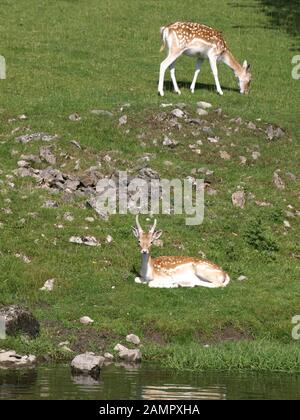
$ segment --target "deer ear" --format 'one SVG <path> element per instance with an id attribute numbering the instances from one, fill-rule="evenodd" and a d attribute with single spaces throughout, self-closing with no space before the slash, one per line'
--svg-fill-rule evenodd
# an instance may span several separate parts
<path id="1" fill-rule="evenodd" d="M 132 229 L 133 235 L 137 238 L 139 238 L 139 233 L 137 228 L 133 226 L 131 227 Z"/>
<path id="2" fill-rule="evenodd" d="M 251 68 L 251 65 L 249 63 L 247 67 L 247 72 L 249 72 Z"/>
<path id="3" fill-rule="evenodd" d="M 243 64 L 243 68 L 246 69 L 247 69 L 248 65 L 247 60 L 245 60 Z"/>
<path id="4" fill-rule="evenodd" d="M 156 230 L 153 234 L 153 239 L 156 240 L 160 238 L 163 232 L 162 230 L 158 230 L 157 232 Z"/>

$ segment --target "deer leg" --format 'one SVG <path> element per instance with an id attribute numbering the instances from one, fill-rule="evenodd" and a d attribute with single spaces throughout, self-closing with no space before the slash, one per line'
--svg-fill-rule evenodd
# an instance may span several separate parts
<path id="1" fill-rule="evenodd" d="M 214 56 L 210 55 L 209 58 L 209 60 L 212 72 L 214 76 L 216 86 L 217 90 L 217 92 L 221 95 L 223 95 L 223 92 L 219 81 L 217 65 L 217 58 Z"/>
<path id="2" fill-rule="evenodd" d="M 177 83 L 175 75 L 175 67 L 176 59 L 170 66 L 170 71 L 171 79 L 173 83 L 174 89 L 177 94 L 181 95 L 181 92 L 177 84 Z"/>
<path id="3" fill-rule="evenodd" d="M 162 96 L 164 96 L 164 89 L 163 91 L 164 83 L 164 79 L 165 73 L 168 67 L 170 67 L 174 62 L 181 54 L 181 52 L 177 53 L 175 53 L 169 54 L 167 58 L 161 63 L 160 68 L 159 82 L 158 89 L 158 93 Z"/>
<path id="4" fill-rule="evenodd" d="M 203 61 L 202 59 L 197 59 L 196 64 L 196 66 L 194 76 L 192 83 L 190 87 L 191 92 L 194 93 L 197 80 L 199 74 L 201 70 L 201 68 Z"/>

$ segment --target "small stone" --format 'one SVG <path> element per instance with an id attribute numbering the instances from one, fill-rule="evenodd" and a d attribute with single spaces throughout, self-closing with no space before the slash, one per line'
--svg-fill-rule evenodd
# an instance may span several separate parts
<path id="1" fill-rule="evenodd" d="M 84 324 L 85 325 L 89 325 L 93 323 L 94 323 L 94 319 L 93 321 L 90 317 L 86 316 L 84 316 L 80 318 L 80 323 Z"/>
<path id="2" fill-rule="evenodd" d="M 122 126 L 127 124 L 128 119 L 127 115 L 124 115 L 120 117 L 119 120 L 119 126 Z"/>
<path id="3" fill-rule="evenodd" d="M 140 362 L 142 357 L 141 352 L 139 349 L 135 349 L 131 350 L 128 349 L 121 351 L 119 353 L 119 358 L 127 362 L 132 363 Z"/>
<path id="4" fill-rule="evenodd" d="M 208 137 L 208 138 L 207 140 L 211 143 L 215 144 L 219 142 L 220 138 L 218 137 Z"/>
<path id="5" fill-rule="evenodd" d="M 201 108 L 198 108 L 197 111 L 196 111 L 199 116 L 207 116 L 208 114 L 209 113 L 205 110 Z"/>
<path id="6" fill-rule="evenodd" d="M 48 147 L 41 147 L 40 150 L 40 155 L 41 159 L 45 160 L 45 161 L 51 165 L 55 165 L 56 163 L 56 158 L 53 154 Z"/>
<path id="7" fill-rule="evenodd" d="M 18 119 L 22 121 L 22 120 L 26 120 L 29 118 L 24 114 L 22 114 L 18 116 Z"/>
<path id="8" fill-rule="evenodd" d="M 246 277 L 247 276 L 242 275 L 236 280 L 241 281 L 245 281 L 249 279 Z"/>
<path id="9" fill-rule="evenodd" d="M 275 185 L 278 189 L 283 190 L 285 189 L 285 184 L 283 180 L 282 179 L 279 174 L 280 170 L 276 170 L 273 175 L 273 181 Z"/>
<path id="10" fill-rule="evenodd" d="M 121 351 L 128 350 L 128 348 L 118 343 L 114 348 L 114 351 L 120 352 Z"/>
<path id="11" fill-rule="evenodd" d="M 79 113 L 76 112 L 70 115 L 69 116 L 69 120 L 74 122 L 82 120 L 81 119 L 81 115 L 80 117 Z"/>
<path id="12" fill-rule="evenodd" d="M 210 109 L 212 106 L 212 104 L 204 101 L 201 101 L 197 102 L 197 107 L 200 108 L 205 109 L 203 110 Z"/>
<path id="13" fill-rule="evenodd" d="M 255 160 L 259 159 L 261 155 L 260 152 L 256 151 L 255 150 L 252 154 L 253 161 L 254 160 Z"/>
<path id="14" fill-rule="evenodd" d="M 64 219 L 65 220 L 69 222 L 73 222 L 74 221 L 74 217 L 71 213 L 67 212 L 66 212 L 63 217 Z"/>
<path id="15" fill-rule="evenodd" d="M 137 335 L 133 334 L 130 334 L 126 336 L 126 341 L 135 345 L 139 345 L 140 343 L 140 339 Z"/>
<path id="16" fill-rule="evenodd" d="M 43 206 L 41 207 L 49 209 L 50 208 L 56 208 L 58 207 L 58 203 L 56 201 L 50 200 L 46 200 L 48 201 L 44 202 Z"/>
<path id="17" fill-rule="evenodd" d="M 107 235 L 106 239 L 106 243 L 112 243 L 113 241 L 113 239 L 111 235 Z"/>
<path id="18" fill-rule="evenodd" d="M 53 291 L 54 287 L 55 279 L 50 279 L 45 282 L 43 287 L 39 289 L 42 291 Z"/>
<path id="19" fill-rule="evenodd" d="M 252 130 L 256 130 L 257 128 L 257 127 L 253 122 L 249 122 L 247 126 L 248 128 Z"/>
<path id="20" fill-rule="evenodd" d="M 247 158 L 243 156 L 240 156 L 239 158 L 242 165 L 245 165 L 247 162 Z"/>
<path id="21" fill-rule="evenodd" d="M 69 240 L 70 243 L 81 244 L 94 247 L 96 246 L 100 246 L 100 244 L 96 238 L 92 236 L 81 237 L 77 236 L 72 236 Z"/>
<path id="22" fill-rule="evenodd" d="M 114 359 L 114 357 L 111 353 L 107 352 L 105 353 L 104 354 L 104 358 L 109 361 L 113 361 Z"/>
<path id="23" fill-rule="evenodd" d="M 185 116 L 185 111 L 184 113 L 181 109 L 177 108 L 175 109 L 172 111 L 171 110 L 171 115 L 172 115 L 177 118 L 184 118 Z"/>
<path id="24" fill-rule="evenodd" d="M 163 142 L 163 146 L 173 147 L 177 145 L 178 143 L 167 136 L 165 134 Z"/>
<path id="25" fill-rule="evenodd" d="M 231 158 L 230 154 L 226 151 L 220 151 L 219 153 L 221 158 L 225 160 L 230 160 Z"/>
<path id="26" fill-rule="evenodd" d="M 85 220 L 86 221 L 90 223 L 92 223 L 96 220 L 92 217 L 86 217 Z"/>
<path id="27" fill-rule="evenodd" d="M 238 191 L 232 194 L 232 202 L 234 206 L 239 208 L 244 209 L 245 205 L 245 195 L 244 191 Z"/>
<path id="28" fill-rule="evenodd" d="M 291 225 L 289 221 L 285 220 L 284 223 L 284 227 L 289 228 L 291 228 Z"/>

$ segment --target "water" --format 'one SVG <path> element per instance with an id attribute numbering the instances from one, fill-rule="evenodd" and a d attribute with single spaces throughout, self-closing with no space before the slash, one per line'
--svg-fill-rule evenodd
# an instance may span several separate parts
<path id="1" fill-rule="evenodd" d="M 0 399 L 79 399 L 106 400 L 119 399 L 123 400 L 138 399 L 151 400 L 158 399 L 162 400 L 191 399 L 197 400 L 206 399 L 214 400 L 237 399 L 300 399 L 300 375 L 275 374 L 231 373 L 182 373 L 162 368 L 158 366 L 144 363 L 139 367 L 125 367 L 112 365 L 103 367 L 99 380 L 82 376 L 76 377 L 72 376 L 68 365 L 45 365 L 33 370 L 21 371 L 0 371 Z"/>

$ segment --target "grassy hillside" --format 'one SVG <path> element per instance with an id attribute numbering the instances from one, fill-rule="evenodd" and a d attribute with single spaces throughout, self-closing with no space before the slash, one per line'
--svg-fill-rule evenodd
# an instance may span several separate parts
<path id="1" fill-rule="evenodd" d="M 289 354 L 294 362 L 278 363 L 278 369 L 295 370 L 296 345 L 291 338 L 291 318 L 299 312 L 300 251 L 299 118 L 298 106 L 300 82 L 291 78 L 296 31 L 286 29 L 267 2 L 241 0 L 237 2 L 201 1 L 170 1 L 68 0 L 63 1 L 3 0 L 1 4 L 0 29 L 0 53 L 7 61 L 7 79 L 0 82 L 0 304 L 19 303 L 31 308 L 43 325 L 41 337 L 29 343 L 20 338 L 6 340 L 0 345 L 60 358 L 65 356 L 56 345 L 67 339 L 75 351 L 107 349 L 130 331 L 140 335 L 148 358 L 165 360 L 168 354 L 173 367 L 189 367 L 195 358 L 195 368 L 199 368 L 194 352 L 204 344 L 213 344 L 207 353 L 214 356 L 227 339 L 266 342 L 265 354 L 275 348 L 277 357 Z M 206 213 L 202 226 L 186 227 L 183 216 L 159 216 L 159 228 L 163 229 L 163 248 L 153 248 L 153 255 L 205 255 L 228 271 L 233 281 L 225 290 L 194 289 L 154 290 L 134 283 L 134 268 L 139 269 L 140 257 L 137 245 L 131 233 L 134 217 L 114 215 L 106 222 L 85 206 L 86 196 L 67 200 L 64 194 L 38 187 L 35 179 L 18 177 L 13 173 L 22 154 L 38 154 L 43 142 L 37 140 L 22 145 L 14 139 L 18 136 L 38 132 L 57 134 L 59 139 L 49 145 L 58 162 L 52 167 L 80 177 L 90 166 L 101 164 L 100 171 L 106 175 L 127 167 L 134 173 L 147 153 L 150 167 L 166 178 L 192 176 L 194 169 L 205 168 L 215 172 L 209 182 L 216 195 L 206 195 Z M 251 94 L 247 97 L 240 95 L 232 72 L 221 64 L 219 68 L 224 97 L 217 96 L 208 64 L 204 66 L 194 96 L 187 87 L 193 77 L 194 61 L 188 58 L 180 58 L 176 68 L 183 94 L 179 98 L 168 88 L 164 100 L 157 96 L 158 65 L 165 55 L 160 54 L 159 26 L 178 20 L 192 20 L 202 22 L 222 30 L 233 52 L 240 61 L 246 59 L 251 63 L 254 79 Z M 217 144 L 209 143 L 206 134 L 185 123 L 180 131 L 168 127 L 170 108 L 162 109 L 160 104 L 185 102 L 188 115 L 194 118 L 198 100 L 211 102 L 215 109 L 222 107 L 222 116 L 212 111 L 206 121 L 214 136 L 221 138 Z M 68 243 L 71 235 L 92 235 L 101 241 L 101 247 L 92 248 Z M 242 187 L 247 195 L 245 210 L 233 208 L 230 194 Z M 269 142 L 264 131 L 269 123 L 283 127 L 284 137 Z M 191 348 L 188 364 L 175 363 L 178 346 L 182 349 Z M 180 142 L 177 148 L 169 149 L 161 146 L 164 134 L 169 133 Z M 50 278 L 56 279 L 54 292 L 49 293 L 38 290 Z M 274 186 L 273 175 L 277 169 L 285 184 L 284 190 Z M 78 320 L 85 314 L 95 320 L 92 327 L 83 327 Z M 191 152 L 189 145 L 200 140 L 201 155 Z M 92 109 L 107 109 L 113 116 L 90 114 Z M 50 199 L 59 203 L 57 208 L 43 208 L 43 203 Z M 121 128 L 118 121 L 126 113 L 129 122 Z M 69 121 L 69 114 L 80 113 L 80 121 Z M 230 160 L 222 159 L 219 151 L 228 151 Z M 249 120 L 258 126 L 254 131 L 247 127 Z M 239 117 L 243 120 L 241 128 L 232 120 Z M 83 149 L 75 148 L 71 140 L 77 140 Z M 67 211 L 74 217 L 73 222 L 65 219 Z M 110 234 L 114 241 L 109 244 L 104 240 Z M 276 371 L 276 363 L 269 364 L 264 365 Z M 237 280 L 242 274 L 249 279 L 243 282 Z M 247 157 L 247 162 L 242 166 L 240 156 Z M 39 170 L 50 165 L 38 162 Z M 86 221 L 86 217 L 95 217 L 94 223 Z M 27 256 L 31 263 L 25 263 L 21 256 Z M 263 366 L 245 363 L 242 367 Z M 251 345 L 244 352 L 255 352 Z M 253 152 L 259 152 L 258 159 L 253 158 Z M 221 368 L 209 362 L 207 367 Z M 163 111 L 163 121 L 158 120 Z M 286 351 L 279 352 L 278 345 Z"/>

